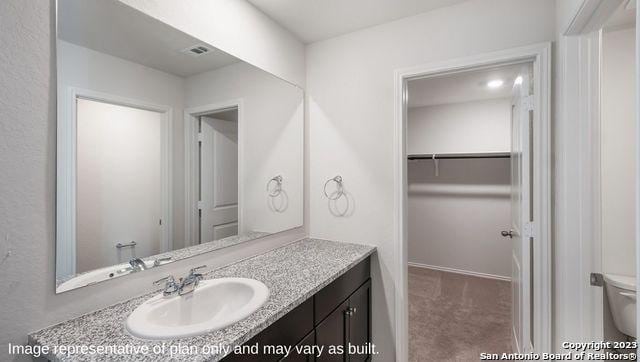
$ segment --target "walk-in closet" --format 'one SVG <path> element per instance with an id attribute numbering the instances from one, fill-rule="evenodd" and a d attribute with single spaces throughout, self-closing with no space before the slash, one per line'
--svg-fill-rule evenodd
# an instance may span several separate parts
<path id="1" fill-rule="evenodd" d="M 512 139 L 522 136 L 512 132 L 512 116 L 519 108 L 518 88 L 525 87 L 522 76 L 529 77 L 530 65 L 520 63 L 496 66 L 412 80 L 408 83 L 407 126 L 409 326 L 410 361 L 439 360 L 475 360 L 480 353 L 499 353 L 511 351 L 512 338 L 512 301 L 519 296 L 512 294 L 511 280 L 518 258 L 513 256 L 512 237 Z"/>

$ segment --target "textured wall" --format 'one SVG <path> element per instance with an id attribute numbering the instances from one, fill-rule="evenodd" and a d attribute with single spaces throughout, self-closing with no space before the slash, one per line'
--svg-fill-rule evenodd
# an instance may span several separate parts
<path id="1" fill-rule="evenodd" d="M 52 176 L 55 171 L 54 135 L 55 95 L 52 50 L 52 25 L 49 2 L 27 2 L 15 0 L 0 2 L 0 85 L 0 166 L 3 171 L 0 175 L 0 270 L 6 290 L 0 296 L 0 304 L 5 309 L 0 316 L 0 359 L 8 360 L 6 344 L 24 342 L 26 338 L 25 333 L 35 325 L 33 318 L 41 317 L 46 295 L 53 295 L 54 245 L 54 184 Z"/>

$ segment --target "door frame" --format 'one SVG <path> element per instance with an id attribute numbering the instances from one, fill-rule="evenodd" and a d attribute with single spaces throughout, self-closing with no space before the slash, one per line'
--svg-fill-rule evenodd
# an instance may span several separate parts
<path id="1" fill-rule="evenodd" d="M 394 229 L 396 281 L 395 303 L 396 361 L 408 360 L 408 315 L 407 198 L 408 184 L 407 180 L 406 141 L 407 120 L 406 115 L 407 91 L 407 82 L 413 79 L 447 73 L 452 73 L 499 64 L 530 61 L 533 63 L 534 77 L 534 106 L 536 110 L 533 125 L 534 143 L 533 148 L 534 192 L 535 197 L 534 212 L 534 282 L 531 289 L 536 291 L 532 321 L 536 326 L 533 338 L 536 351 L 551 351 L 552 322 L 551 317 L 552 283 L 551 224 L 551 146 L 552 142 L 550 124 L 551 78 L 551 43 L 547 42 L 495 52 L 415 66 L 396 70 L 394 76 L 394 213 Z"/>
<path id="2" fill-rule="evenodd" d="M 197 209 L 199 199 L 198 184 L 198 161 L 199 157 L 198 152 L 198 126 L 197 128 L 198 117 L 211 113 L 231 109 L 237 109 L 238 115 L 238 234 L 243 233 L 243 223 L 241 222 L 244 214 L 243 201 L 243 168 L 245 153 L 243 145 L 243 141 L 245 137 L 245 129 L 243 119 L 244 107 L 242 98 L 237 98 L 210 104 L 188 108 L 184 110 L 185 173 L 185 208 L 184 212 L 185 216 L 185 247 L 189 246 L 198 245 L 195 236 L 199 226 L 199 219 Z"/>
<path id="3" fill-rule="evenodd" d="M 605 295 L 604 286 L 591 286 L 589 273 L 602 273 L 601 193 L 601 83 L 602 29 L 612 14 L 629 0 L 584 0 L 572 15 L 571 20 L 561 31 L 558 44 L 560 64 L 559 95 L 559 117 L 558 138 L 562 140 L 558 145 L 558 179 L 557 202 L 557 259 L 567 261 L 558 265 L 556 287 L 565 292 L 557 297 L 556 316 L 558 327 L 557 340 L 590 341 L 603 341 L 604 299 Z M 640 273 L 640 227 L 636 233 L 636 264 Z M 636 7 L 636 23 L 640 25 L 640 7 Z M 636 44 L 640 43 L 640 27 L 636 27 Z M 636 124 L 640 125 L 640 110 L 636 111 Z M 636 56 L 636 64 L 640 65 L 640 47 Z M 638 177 L 636 182 L 640 183 L 640 165 L 638 163 Z M 637 223 L 640 226 L 640 213 L 636 213 Z M 640 211 L 640 196 L 635 209 Z M 640 97 L 640 83 L 636 97 Z M 640 143 L 640 132 L 636 138 Z M 640 162 L 640 153 L 636 154 Z M 635 187 L 640 190 L 640 184 Z M 640 297 L 640 287 L 637 292 Z"/>
<path id="4" fill-rule="evenodd" d="M 56 275 L 62 276 L 76 273 L 76 223 L 77 149 L 77 99 L 83 99 L 115 105 L 145 110 L 160 113 L 162 117 L 161 164 L 161 209 L 163 224 L 161 232 L 161 246 L 163 251 L 169 251 L 173 226 L 172 217 L 172 173 L 173 167 L 171 153 L 173 138 L 171 132 L 173 122 L 172 117 L 172 107 L 156 104 L 127 97 L 76 87 L 67 87 L 65 91 L 59 93 L 61 107 L 58 108 L 56 170 Z"/>

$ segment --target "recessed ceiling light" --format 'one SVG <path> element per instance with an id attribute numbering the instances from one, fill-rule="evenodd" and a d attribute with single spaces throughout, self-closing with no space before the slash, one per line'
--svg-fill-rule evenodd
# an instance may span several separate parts
<path id="1" fill-rule="evenodd" d="M 497 80 L 492 80 L 487 83 L 487 87 L 491 89 L 494 89 L 502 87 L 504 83 L 504 81 L 500 79 L 495 79 Z"/>

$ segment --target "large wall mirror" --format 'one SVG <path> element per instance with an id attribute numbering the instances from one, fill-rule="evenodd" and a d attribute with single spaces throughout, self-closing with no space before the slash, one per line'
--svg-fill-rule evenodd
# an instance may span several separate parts
<path id="1" fill-rule="evenodd" d="M 57 214 L 56 291 L 61 292 L 147 269 L 300 226 L 303 222 L 303 93 L 301 89 L 115 0 L 57 0 L 57 75 L 58 89 L 57 154 Z"/>

